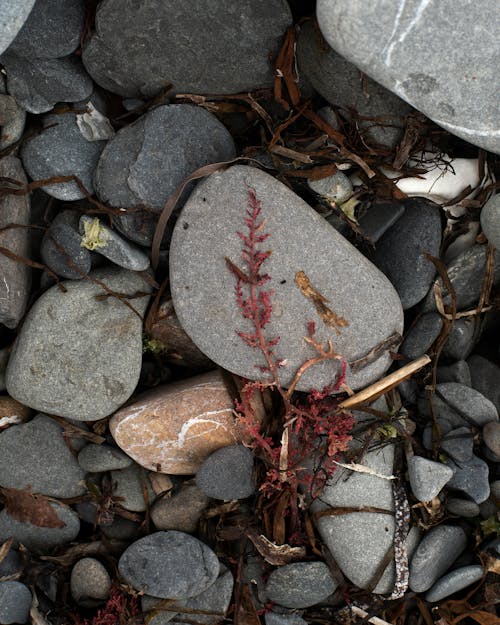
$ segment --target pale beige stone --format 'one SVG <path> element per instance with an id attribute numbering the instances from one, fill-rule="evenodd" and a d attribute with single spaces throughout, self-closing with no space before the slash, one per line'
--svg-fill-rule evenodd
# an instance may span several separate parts
<path id="1" fill-rule="evenodd" d="M 162 386 L 139 396 L 134 403 L 119 410 L 110 420 L 110 430 L 117 444 L 141 466 L 154 471 L 170 474 L 194 474 L 202 462 L 216 449 L 241 442 L 241 433 L 233 411 L 234 403 L 221 373 L 217 370 L 178 382 Z"/>

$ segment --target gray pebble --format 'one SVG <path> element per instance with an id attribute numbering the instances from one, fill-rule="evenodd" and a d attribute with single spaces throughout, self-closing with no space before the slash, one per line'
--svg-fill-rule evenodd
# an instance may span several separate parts
<path id="1" fill-rule="evenodd" d="M 480 512 L 479 506 L 475 502 L 468 500 L 451 497 L 449 497 L 446 502 L 446 510 L 449 514 L 462 517 L 469 518 L 477 517 Z"/>
<path id="2" fill-rule="evenodd" d="M 243 499 L 253 494 L 255 490 L 255 485 L 253 477 L 253 465 L 254 461 L 253 454 L 248 448 L 241 445 L 233 445 L 221 448 L 212 453 L 201 465 L 196 476 L 196 485 L 209 497 L 225 500 Z"/>
<path id="3" fill-rule="evenodd" d="M 482 579 L 484 571 L 482 566 L 476 565 L 472 565 L 455 569 L 438 580 L 429 591 L 425 594 L 425 600 L 429 602 L 438 602 L 456 592 L 465 588 Z"/>
<path id="4" fill-rule="evenodd" d="M 450 382 L 436 385 L 436 394 L 447 403 L 450 407 L 461 415 L 465 417 L 471 422 L 478 426 L 482 426 L 491 421 L 498 421 L 499 419 L 497 411 L 493 403 L 480 393 L 474 389 L 457 383 Z"/>
<path id="5" fill-rule="evenodd" d="M 14 623 L 23 624 L 28 622 L 32 600 L 32 596 L 28 587 L 24 584 L 17 581 L 5 581 L 0 583 L 0 625 L 9 625 Z"/>
<path id="6" fill-rule="evenodd" d="M 18 551 L 17 551 L 11 547 L 0 561 L 0 578 L 9 576 L 18 573 L 22 572 L 23 566 L 23 559 Z"/>
<path id="7" fill-rule="evenodd" d="M 480 220 L 482 229 L 488 240 L 495 248 L 500 249 L 500 194 L 493 194 L 484 205 L 481 211 Z"/>
<path id="8" fill-rule="evenodd" d="M 416 359 L 423 355 L 431 346 L 441 331 L 442 325 L 442 317 L 437 313 L 429 313 L 421 316 L 417 321 L 410 329 L 406 335 L 404 340 L 398 351 L 410 360 Z"/>
<path id="9" fill-rule="evenodd" d="M 459 360 L 452 364 L 444 366 L 439 366 L 437 369 L 437 383 L 454 382 L 469 386 L 473 386 L 471 380 L 471 373 L 468 362 L 463 360 Z M 475 390 L 478 390 L 484 394 L 485 393 L 478 388 Z"/>
<path id="10" fill-rule="evenodd" d="M 445 485 L 453 476 L 453 471 L 448 467 L 442 463 L 429 460 L 420 456 L 413 456 L 408 463 L 408 471 L 410 483 L 414 496 L 421 501 L 427 502 L 436 497 Z"/>
<path id="11" fill-rule="evenodd" d="M 490 484 L 491 492 L 492 497 L 500 501 L 500 480 L 496 480 Z"/>
<path id="12" fill-rule="evenodd" d="M 495 498 L 492 489 L 494 482 L 490 484 L 490 490 L 491 496 L 486 500 L 479 505 L 479 512 L 481 519 L 487 519 L 497 513 L 499 505 L 495 502 Z"/>
<path id="13" fill-rule="evenodd" d="M 331 202 L 333 201 L 337 204 L 341 204 L 348 200 L 353 195 L 353 186 L 349 178 L 341 171 L 338 171 L 330 176 L 317 180 L 308 180 L 308 185 L 314 192 Z"/>
<path id="14" fill-rule="evenodd" d="M 2 0 L 0 6 L 1 11 L 0 32 L 0 54 L 4 52 L 12 42 L 27 19 L 33 7 L 35 0 Z"/>
<path id="15" fill-rule="evenodd" d="M 84 471 L 93 472 L 101 472 L 117 470 L 127 468 L 132 464 L 133 460 L 119 449 L 108 445 L 99 445 L 91 443 L 85 446 L 78 454 L 78 462 Z"/>
<path id="16" fill-rule="evenodd" d="M 462 427 L 450 431 L 441 437 L 441 448 L 456 462 L 467 462 L 472 458 L 473 452 L 473 435 L 469 428 Z"/>
<path id="17" fill-rule="evenodd" d="M 483 428 L 482 433 L 483 441 L 488 447 L 495 455 L 500 456 L 500 422 L 490 422 L 486 424 Z"/>
<path id="18" fill-rule="evenodd" d="M 454 475 L 448 483 L 447 488 L 462 492 L 475 502 L 479 504 L 486 500 L 490 494 L 490 489 L 488 481 L 489 475 L 489 467 L 483 460 L 474 455 L 471 459 L 465 462 L 456 463 L 450 459 L 448 465 L 453 469 Z"/>
<path id="19" fill-rule="evenodd" d="M 480 338 L 481 328 L 480 324 L 476 324 L 473 319 L 458 319 L 455 322 L 448 336 L 441 353 L 441 358 L 446 361 L 451 362 L 467 358 Z"/>
<path id="20" fill-rule="evenodd" d="M 496 364 L 479 355 L 472 355 L 467 360 L 470 370 L 471 382 L 471 386 L 478 391 L 495 404 L 497 411 L 500 411 L 500 384 L 497 383 L 500 379 L 500 367 Z"/>
<path id="21" fill-rule="evenodd" d="M 274 612 L 266 612 L 264 616 L 265 625 L 307 625 L 307 623 L 302 617 L 297 614 L 281 614 Z"/>
<path id="22" fill-rule="evenodd" d="M 337 584 L 325 563 L 321 562 L 297 562 L 282 566 L 274 570 L 269 577 L 266 587 L 266 592 L 269 600 L 287 608 L 304 608 L 314 605 L 323 601 L 336 590 Z"/>
<path id="23" fill-rule="evenodd" d="M 102 602 L 108 597 L 111 586 L 111 580 L 108 572 L 101 562 L 93 558 L 87 557 L 78 561 L 72 568 L 70 580 L 70 588 L 73 599 L 80 605 L 87 607 L 92 607 Z"/>
<path id="24" fill-rule="evenodd" d="M 91 270 L 91 257 L 89 251 L 81 246 L 81 235 L 71 227 L 65 224 L 52 224 L 44 235 L 40 249 L 40 254 L 47 267 L 59 276 L 66 279 L 77 280 L 83 279 Z"/>
<path id="25" fill-rule="evenodd" d="M 209 498 L 194 484 L 183 485 L 180 491 L 171 497 L 165 497 L 155 502 L 151 509 L 151 518 L 158 530 L 176 530 L 191 533 L 196 531 L 201 516 L 209 502 Z"/>
<path id="26" fill-rule="evenodd" d="M 402 216 L 405 210 L 404 206 L 398 202 L 374 202 L 369 208 L 367 212 L 359 219 L 359 226 L 364 236 L 369 239 L 372 243 L 376 243 L 391 226 L 395 224 L 398 219 Z"/>
<path id="27" fill-rule="evenodd" d="M 3 150 L 17 142 L 23 134 L 26 120 L 26 111 L 19 106 L 14 98 L 10 95 L 4 95 L 0 86 L 0 124 L 1 128 L 0 135 L 0 150 Z"/>
<path id="28" fill-rule="evenodd" d="M 137 512 L 141 512 L 146 510 L 146 503 L 144 496 L 143 488 L 146 488 L 150 504 L 154 501 L 155 495 L 146 471 L 135 462 L 126 468 L 119 470 L 112 471 L 111 476 L 114 484 L 114 488 L 113 492 L 114 496 L 121 498 L 120 505 L 127 510 Z"/>
<path id="29" fill-rule="evenodd" d="M 131 520 L 117 515 L 111 523 L 101 524 L 99 526 L 102 532 L 107 538 L 119 541 L 129 541 L 137 538 L 141 532 L 139 523 L 135 522 Z"/>
<path id="30" fill-rule="evenodd" d="M 434 394 L 432 397 L 432 404 L 435 417 L 448 423 L 449 427 L 448 431 L 455 428 L 464 427 L 470 427 L 468 421 L 456 410 L 449 405 L 438 395 Z M 418 408 L 421 414 L 430 418 L 431 420 L 433 415 L 431 411 L 429 397 L 425 394 L 421 394 L 418 399 Z"/>

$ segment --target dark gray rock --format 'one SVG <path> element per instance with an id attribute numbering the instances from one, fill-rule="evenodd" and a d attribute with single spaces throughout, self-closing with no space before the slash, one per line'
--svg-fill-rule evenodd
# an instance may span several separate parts
<path id="1" fill-rule="evenodd" d="M 196 474 L 196 483 L 199 489 L 209 497 L 226 500 L 243 499 L 253 494 L 255 490 L 255 485 L 253 477 L 253 468 L 254 460 L 252 451 L 243 445 L 233 445 L 221 448 L 212 453 L 201 465 Z"/>
<path id="2" fill-rule="evenodd" d="M 131 465 L 133 460 L 118 448 L 107 445 L 99 445 L 91 443 L 85 446 L 78 454 L 78 463 L 84 471 L 93 472 L 102 472 L 123 469 Z"/>
<path id="3" fill-rule="evenodd" d="M 459 360 L 451 365 L 438 366 L 437 371 L 437 383 L 454 382 L 468 386 L 472 386 L 471 379 L 471 374 L 468 363 L 463 360 Z M 479 392 L 485 393 L 478 388 Z"/>
<path id="4" fill-rule="evenodd" d="M 125 581 L 136 589 L 160 598 L 183 599 L 196 596 L 208 589 L 218 577 L 220 568 L 219 560 L 213 551 L 199 540 L 188 534 L 176 531 L 153 533 L 136 541 L 125 550 L 119 561 L 118 568 Z"/>
<path id="5" fill-rule="evenodd" d="M 180 491 L 171 497 L 165 497 L 154 503 L 151 509 L 151 518 L 158 530 L 176 530 L 189 533 L 195 532 L 200 518 L 209 503 L 209 499 L 195 484 L 190 484 L 182 487 Z"/>
<path id="6" fill-rule="evenodd" d="M 23 624 L 28 622 L 32 600 L 32 596 L 28 587 L 24 584 L 17 581 L 5 581 L 0 583 L 0 625 L 8 625 L 14 623 Z"/>
<path id="7" fill-rule="evenodd" d="M 297 614 L 281 614 L 274 612 L 266 612 L 264 616 L 265 625 L 307 625 L 307 623 L 302 617 Z"/>
<path id="8" fill-rule="evenodd" d="M 33 492 L 55 497 L 69 498 L 78 496 L 86 492 L 84 481 L 85 474 L 76 461 L 65 441 L 62 429 L 58 423 L 46 415 L 38 415 L 28 423 L 15 425 L 0 433 L 0 485 L 8 488 L 24 489 L 30 486 Z"/>
<path id="9" fill-rule="evenodd" d="M 30 293 L 31 279 L 31 271 L 29 267 L 5 256 L 0 253 L 0 323 L 10 328 L 15 328 L 24 314 Z M 28 195 L 7 195 L 0 198 L 0 229 L 11 223 L 26 225 L 30 223 L 30 204 Z M 0 246 L 6 248 L 15 254 L 26 257 L 30 256 L 29 230 L 24 228 L 13 228 L 0 232 Z M 17 180 L 24 186 L 28 183 L 19 159 L 13 156 L 7 156 L 0 160 L 0 177 Z"/>
<path id="10" fill-rule="evenodd" d="M 9 576 L 13 575 L 17 573 L 21 573 L 23 568 L 23 559 L 18 551 L 17 551 L 11 547 L 4 556 L 0 563 L 0 578 Z"/>
<path id="11" fill-rule="evenodd" d="M 322 562 L 297 562 L 284 565 L 274 570 L 269 577 L 266 587 L 266 592 L 269 600 L 282 606 L 290 608 L 306 608 L 323 601 L 336 590 L 338 585 L 332 576 L 326 564 Z"/>
<path id="12" fill-rule="evenodd" d="M 72 113 L 66 113 L 57 115 L 47 115 L 43 117 L 44 131 L 24 143 L 21 152 L 23 163 L 29 175 L 35 180 L 41 180 L 56 176 L 76 175 L 90 194 L 94 193 L 92 178 L 100 156 L 105 145 L 106 141 L 88 141 L 82 134 L 77 123 L 77 115 Z M 51 196 L 67 201 L 81 199 L 86 196 L 78 186 L 76 182 L 71 181 L 44 186 L 43 190 Z"/>
<path id="13" fill-rule="evenodd" d="M 489 467 L 483 460 L 474 455 L 471 459 L 465 462 L 455 463 L 452 459 L 447 463 L 454 472 L 452 479 L 447 483 L 447 488 L 459 491 L 463 493 L 478 504 L 486 500 L 490 496 L 489 477 Z"/>
<path id="14" fill-rule="evenodd" d="M 491 494 L 495 499 L 500 500 L 500 480 L 496 480 L 490 484 Z"/>
<path id="15" fill-rule="evenodd" d="M 44 236 L 40 248 L 40 252 L 42 259 L 49 268 L 60 277 L 72 280 L 81 280 L 91 271 L 91 256 L 88 250 L 81 245 L 82 238 L 80 234 L 67 224 L 62 224 L 52 223 Z"/>
<path id="16" fill-rule="evenodd" d="M 449 497 L 446 502 L 446 506 L 445 507 L 447 512 L 452 515 L 459 516 L 467 518 L 473 518 L 478 516 L 480 512 L 479 506 L 474 502 L 469 500 L 461 499 L 453 497 Z"/>
<path id="17" fill-rule="evenodd" d="M 413 360 L 423 355 L 431 346 L 441 331 L 442 325 L 442 317 L 437 313 L 429 313 L 421 316 L 408 332 L 399 350 L 402 355 L 406 356 L 409 360 Z"/>
<path id="18" fill-rule="evenodd" d="M 320 29 L 327 41 L 336 51 L 380 83 L 449 131 L 472 143 L 492 151 L 500 152 L 496 94 L 499 90 L 498 75 L 495 71 L 497 56 L 489 63 L 483 63 L 484 58 L 491 58 L 491 39 L 488 34 L 500 28 L 500 19 L 492 3 L 473 4 L 465 0 L 447 0 L 437 3 L 413 0 L 402 3 L 392 2 L 388 4 L 379 0 L 368 7 L 360 0 L 320 0 L 317 4 L 317 16 Z M 460 25 L 449 19 L 453 13 L 461 16 Z M 469 24 L 474 24 L 475 28 L 471 31 Z"/>
<path id="19" fill-rule="evenodd" d="M 439 432 L 435 432 L 434 423 L 432 422 L 427 424 L 424 429 L 422 435 L 422 443 L 425 449 L 430 451 L 434 449 L 434 444 L 438 441 L 440 442 L 442 438 L 446 433 L 451 431 L 453 428 L 449 420 L 441 417 L 437 417 L 436 420 Z"/>
<path id="20" fill-rule="evenodd" d="M 286 365 L 278 370 L 282 384 L 289 384 L 297 369 L 314 354 L 304 338 L 309 320 L 314 320 L 321 341 L 332 340 L 336 349 L 348 362 L 364 356 L 380 342 L 395 332 L 401 332 L 403 319 L 399 298 L 390 283 L 373 265 L 293 192 L 268 174 L 249 166 L 234 166 L 224 172 L 212 175 L 196 187 L 177 220 L 170 251 L 170 283 L 174 307 L 181 325 L 200 350 L 222 367 L 247 378 L 262 377 L 255 365 L 264 364 L 256 350 L 246 345 L 236 333 L 240 328 L 251 329 L 244 322 L 234 296 L 235 276 L 228 270 L 224 256 L 241 266 L 241 240 L 236 233 L 245 229 L 244 219 L 248 204 L 248 188 L 252 187 L 262 204 L 262 218 L 266 219 L 266 231 L 271 235 L 262 248 L 274 251 L 262 268 L 271 278 L 264 288 L 273 290 L 273 313 L 265 331 L 269 337 L 281 336 L 275 350 L 276 356 L 286 358 Z M 335 328 L 326 325 L 310 301 L 295 284 L 296 273 L 303 270 L 313 287 L 331 302 L 335 313 L 347 321 L 338 334 Z M 338 370 L 337 362 L 329 361 L 308 369 L 302 377 L 296 389 L 322 388 L 334 380 Z M 348 369 L 347 382 L 354 390 L 379 378 L 391 363 L 389 355 L 385 353 L 374 362 L 354 373 Z M 219 243 L 224 241 L 222 254 Z"/>
<path id="21" fill-rule="evenodd" d="M 64 527 L 56 528 L 39 527 L 28 522 L 22 522 L 14 519 L 4 510 L 0 511 L 0 542 L 7 540 L 11 536 L 17 541 L 32 551 L 39 553 L 47 553 L 56 547 L 64 545 L 70 542 L 76 538 L 80 530 L 80 522 L 77 514 L 68 506 L 54 502 L 50 504 L 55 511 L 60 520 L 64 523 Z"/>
<path id="22" fill-rule="evenodd" d="M 369 239 L 372 243 L 376 243 L 390 227 L 394 225 L 398 219 L 402 216 L 405 210 L 404 206 L 398 202 L 375 202 L 363 216 L 359 220 L 359 226 L 364 236 Z"/>
<path id="23" fill-rule="evenodd" d="M 434 256 L 439 256 L 439 248 L 441 241 L 441 210 L 439 206 L 428 200 L 421 198 L 412 198 L 404 201 L 405 212 L 377 243 L 374 258 L 375 265 L 384 272 L 394 285 L 400 297 L 404 309 L 410 308 L 422 300 L 427 293 L 435 274 L 435 269 L 433 264 L 423 256 L 424 251 Z"/>
<path id="24" fill-rule="evenodd" d="M 470 429 L 466 427 L 462 427 L 450 431 L 446 433 L 442 433 L 440 446 L 454 461 L 459 463 L 471 460 L 473 453 L 473 435 Z"/>
<path id="25" fill-rule="evenodd" d="M 5 390 L 5 373 L 8 361 L 9 355 L 9 348 L 5 348 L 0 350 L 0 391 Z"/>
<path id="26" fill-rule="evenodd" d="M 179 0 L 146 0 L 139 5 L 133 0 L 106 0 L 99 5 L 96 17 L 96 32 L 84 50 L 83 60 L 88 71 L 99 85 L 114 93 L 124 96 L 152 97 L 170 84 L 179 93 L 235 93 L 273 85 L 273 70 L 268 55 L 277 53 L 282 36 L 292 20 L 289 7 L 283 0 L 244 0 L 238 3 L 238 9 L 229 1 L 213 3 L 208 0 L 199 1 L 195 10 Z"/>
<path id="27" fill-rule="evenodd" d="M 495 248 L 500 249 L 500 194 L 495 194 L 490 197 L 481 210 L 480 220 L 482 229 L 488 240 Z"/>
<path id="28" fill-rule="evenodd" d="M 18 33 L 27 19 L 35 3 L 35 0 L 0 0 L 0 55 L 7 49 Z"/>
<path id="29" fill-rule="evenodd" d="M 312 85 L 330 104 L 340 107 L 347 119 L 351 118 L 350 109 L 354 109 L 361 116 L 371 118 L 383 118 L 383 123 L 379 120 L 361 120 L 359 124 L 363 139 L 369 144 L 379 143 L 391 147 L 395 146 L 402 137 L 405 118 L 413 109 L 405 102 L 378 83 L 367 77 L 362 78 L 362 74 L 358 68 L 325 44 L 320 34 L 311 22 L 302 25 L 297 45 L 297 57 L 300 71 Z"/>
<path id="30" fill-rule="evenodd" d="M 12 43 L 9 47 L 9 51 L 24 57 L 39 58 L 57 58 L 69 55 L 78 47 L 82 30 L 84 25 L 85 9 L 83 0 L 37 0 L 28 18 Z"/>
<path id="31" fill-rule="evenodd" d="M 494 363 L 479 355 L 472 355 L 467 360 L 470 370 L 471 382 L 471 386 L 478 391 L 493 403 L 498 411 L 500 411 L 500 384 L 498 383 L 500 379 L 500 367 Z"/>
<path id="32" fill-rule="evenodd" d="M 184 179 L 198 168 L 209 163 L 229 160 L 235 157 L 235 147 L 231 135 L 217 118 L 206 110 L 190 105 L 165 105 L 154 109 L 129 126 L 122 129 L 108 143 L 101 156 L 95 174 L 94 183 L 99 198 L 112 206 L 123 208 L 145 205 L 160 213 L 166 201 Z M 128 238 L 143 245 L 150 245 L 157 217 L 141 211 L 116 218 L 116 225 Z"/>
<path id="33" fill-rule="evenodd" d="M 111 586 L 111 580 L 108 572 L 101 562 L 95 558 L 85 557 L 78 561 L 71 570 L 70 585 L 71 594 L 74 600 L 79 604 L 86 607 L 92 607 L 102 602 L 108 597 Z"/>
<path id="34" fill-rule="evenodd" d="M 484 520 L 496 514 L 498 510 L 498 504 L 494 501 L 500 499 L 498 496 L 498 481 L 496 482 L 490 482 L 490 497 L 482 503 L 478 505 L 480 518 Z M 494 492 L 495 484 L 497 490 L 495 494 Z"/>
<path id="35" fill-rule="evenodd" d="M 420 593 L 429 589 L 434 583 L 453 563 L 466 547 L 467 541 L 465 532 L 459 527 L 442 524 L 431 529 L 420 542 L 410 562 L 410 568 L 409 587 L 415 592 Z"/>
<path id="36" fill-rule="evenodd" d="M 480 338 L 481 328 L 479 324 L 476 324 L 473 318 L 461 319 L 456 320 L 448 336 L 441 353 L 441 358 L 446 361 L 450 362 L 454 362 L 458 360 L 467 358 Z"/>
<path id="37" fill-rule="evenodd" d="M 119 470 L 112 471 L 111 475 L 114 487 L 113 492 L 114 496 L 119 497 L 121 506 L 127 510 L 138 512 L 145 511 L 147 507 L 144 492 L 146 488 L 149 504 L 154 501 L 155 495 L 146 471 L 135 462 L 126 468 Z"/>
<path id="38" fill-rule="evenodd" d="M 475 425 L 480 426 L 492 421 L 498 421 L 499 419 L 497 411 L 493 403 L 476 390 L 460 384 L 450 382 L 436 385 L 436 393 L 441 398 L 455 411 Z"/>
<path id="39" fill-rule="evenodd" d="M 84 235 L 86 231 L 94 225 L 97 219 L 99 230 L 99 244 L 93 250 L 117 265 L 129 270 L 138 271 L 144 271 L 150 266 L 149 258 L 139 249 L 124 239 L 118 234 L 97 218 L 86 215 L 82 215 L 80 221 L 80 232 Z"/>
<path id="40" fill-rule="evenodd" d="M 425 595 L 425 600 L 429 602 L 438 602 L 454 593 L 467 587 L 478 581 L 483 577 L 484 571 L 482 566 L 478 565 L 471 565 L 456 569 L 439 579 Z"/>
<path id="41" fill-rule="evenodd" d="M 453 429 L 469 425 L 468 421 L 449 405 L 439 396 L 435 394 L 431 398 L 434 414 L 439 420 L 443 420 L 443 426 L 445 421 L 447 422 L 447 427 L 443 428 L 443 434 Z M 433 412 L 431 411 L 430 400 L 426 393 L 419 395 L 418 402 L 418 409 L 421 414 L 432 419 L 433 417 Z"/>
<path id="42" fill-rule="evenodd" d="M 31 113 L 43 113 L 51 110 L 57 102 L 75 102 L 89 96 L 92 92 L 93 87 L 91 78 L 86 73 L 79 58 L 73 55 L 54 59 L 29 59 L 8 52 L 2 55 L 1 60 L 7 73 L 7 83 L 9 93 L 14 96 L 18 104 Z"/>
<path id="43" fill-rule="evenodd" d="M 141 531 L 139 523 L 133 521 L 120 516 L 115 516 L 114 520 L 110 523 L 101 523 L 99 527 L 103 534 L 109 539 L 128 542 L 129 541 L 135 539 L 140 535 Z"/>
<path id="44" fill-rule="evenodd" d="M 5 95 L 5 89 L 0 82 L 0 150 L 3 150 L 17 142 L 23 134 L 26 120 L 26 111 L 19 106 L 14 98 L 10 95 Z"/>
<path id="45" fill-rule="evenodd" d="M 101 419 L 115 411 L 130 397 L 139 379 L 142 357 L 142 323 L 138 315 L 117 298 L 107 297 L 103 300 L 96 300 L 95 296 L 107 293 L 102 287 L 90 281 L 68 281 L 63 283 L 68 292 L 62 293 L 56 285 L 44 293 L 35 303 L 26 317 L 10 356 L 6 376 L 6 383 L 10 395 L 22 403 L 38 410 L 77 420 L 90 421 Z M 148 291 L 149 287 L 137 273 L 117 268 L 106 268 L 90 274 L 116 292 L 134 294 L 138 291 Z M 133 299 L 133 306 L 141 315 L 147 306 L 148 297 Z"/>
<path id="46" fill-rule="evenodd" d="M 436 497 L 445 485 L 453 476 L 453 471 L 445 465 L 439 462 L 432 461 L 420 456 L 413 456 L 408 462 L 408 471 L 411 488 L 415 497 L 421 501 L 427 502 Z"/>
<path id="47" fill-rule="evenodd" d="M 500 456 L 500 422 L 490 422 L 483 427 L 482 434 L 484 442 L 494 454 Z"/>

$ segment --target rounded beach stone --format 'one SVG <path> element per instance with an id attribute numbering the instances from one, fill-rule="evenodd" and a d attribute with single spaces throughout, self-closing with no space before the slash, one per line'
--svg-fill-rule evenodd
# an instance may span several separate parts
<path id="1" fill-rule="evenodd" d="M 151 518 L 158 530 L 176 530 L 188 533 L 192 533 L 196 531 L 200 517 L 206 508 L 209 502 L 209 498 L 194 484 L 189 484 L 182 487 L 180 491 L 171 497 L 165 497 L 154 503 L 151 509 Z"/>
<path id="2" fill-rule="evenodd" d="M 111 477 L 114 484 L 113 495 L 120 499 L 120 504 L 124 509 L 136 512 L 141 512 L 147 510 L 147 505 L 145 499 L 144 488 L 147 492 L 148 502 L 152 503 L 156 497 L 147 475 L 143 469 L 134 462 L 129 467 L 119 470 L 112 471 Z"/>
<path id="3" fill-rule="evenodd" d="M 214 452 L 201 464 L 196 475 L 196 484 L 207 496 L 217 499 L 228 500 L 243 499 L 252 495 L 255 490 L 255 484 L 253 478 L 253 469 L 254 459 L 253 454 L 248 448 L 241 445 L 234 445 L 221 448 Z"/>
<path id="4" fill-rule="evenodd" d="M 337 171 L 335 174 L 318 180 L 308 180 L 309 187 L 316 193 L 329 201 L 333 201 L 338 204 L 341 204 L 350 198 L 353 193 L 353 186 L 349 178 L 342 171 Z"/>
<path id="5" fill-rule="evenodd" d="M 322 562 L 297 562 L 282 566 L 274 570 L 269 577 L 266 587 L 266 592 L 269 600 L 288 608 L 306 608 L 323 601 L 337 589 L 337 583 L 333 578 L 327 565 Z"/>
<path id="6" fill-rule="evenodd" d="M 316 353 L 305 340 L 309 321 L 314 321 L 319 341 L 332 340 L 336 351 L 349 362 L 363 357 L 388 336 L 402 331 L 403 317 L 399 298 L 389 281 L 363 256 L 303 200 L 267 173 L 248 166 L 234 166 L 224 172 L 212 175 L 198 185 L 187 201 L 176 223 L 170 250 L 170 282 L 173 302 L 181 325 L 201 351 L 223 368 L 249 379 L 264 378 L 257 368 L 265 363 L 261 352 L 247 345 L 236 332 L 254 330 L 249 321 L 244 319 L 235 297 L 236 277 L 227 267 L 226 256 L 238 267 L 242 266 L 242 241 L 236 232 L 245 232 L 245 218 L 249 203 L 249 188 L 254 189 L 257 200 L 263 203 L 260 218 L 266 220 L 265 231 L 270 235 L 261 249 L 273 251 L 261 268 L 272 278 L 262 289 L 273 291 L 271 317 L 265 329 L 267 337 L 281 337 L 274 350 L 276 357 L 285 359 L 278 372 L 283 386 L 290 384 L 298 368 Z M 297 385 L 297 391 L 323 387 L 334 382 L 339 370 L 338 361 L 329 360 L 307 370 Z M 379 358 L 354 372 L 348 366 L 347 383 L 353 390 L 362 387 L 379 378 L 392 362 L 385 351 Z M 322 317 L 311 299 L 311 286 L 329 301 L 332 311 Z M 342 318 L 340 330 L 332 319 Z"/>
<path id="7" fill-rule="evenodd" d="M 453 477 L 453 470 L 444 464 L 427 459 L 420 456 L 413 456 L 408 463 L 408 470 L 410 483 L 413 494 L 420 501 L 428 502 L 438 495 L 447 482 Z"/>
<path id="8" fill-rule="evenodd" d="M 6 383 L 9 394 L 21 402 L 40 411 L 82 421 L 94 421 L 109 415 L 125 402 L 133 392 L 139 379 L 142 357 L 142 321 L 136 313 L 115 297 L 96 300 L 96 295 L 109 295 L 101 286 L 89 281 L 65 281 L 65 294 L 56 286 L 43 293 L 29 311 L 12 351 L 6 373 Z M 106 268 L 90 274 L 115 292 L 134 294 L 138 291 L 150 291 L 149 287 L 139 274 L 118 268 Z M 149 297 L 133 299 L 133 306 L 140 314 L 145 311 Z"/>
<path id="9" fill-rule="evenodd" d="M 466 415 L 469 420 L 478 426 L 482 426 L 489 422 L 498 422 L 499 418 L 497 410 L 494 404 L 479 392 L 474 389 L 461 384 L 451 382 L 449 383 L 441 383 L 436 385 L 436 393 L 441 398 L 452 408 L 460 414 Z"/>
<path id="10" fill-rule="evenodd" d="M 482 229 L 488 240 L 495 248 L 500 249 L 500 194 L 496 194 L 491 196 L 487 202 L 484 205 L 481 211 L 480 220 Z"/>
<path id="11" fill-rule="evenodd" d="M 27 623 L 29 618 L 29 614 L 32 602 L 32 596 L 28 587 L 24 584 L 17 581 L 4 581 L 0 583 L 0 625 L 9 625 L 14 623 L 21 624 Z"/>
<path id="12" fill-rule="evenodd" d="M 108 572 L 101 562 L 93 558 L 87 557 L 78 561 L 73 567 L 71 572 L 70 583 L 71 595 L 76 602 L 83 606 L 92 607 L 105 600 L 108 596 L 111 586 L 111 580 Z"/>
<path id="13" fill-rule="evenodd" d="M 441 331 L 442 325 L 442 317 L 437 313 L 428 313 L 421 316 L 415 324 L 409 330 L 399 350 L 401 354 L 405 355 L 410 361 L 418 358 L 424 354 L 431 346 Z"/>
<path id="14" fill-rule="evenodd" d="M 0 55 L 6 50 L 15 38 L 27 19 L 35 3 L 35 0 L 0 0 Z"/>
<path id="15" fill-rule="evenodd" d="M 473 435 L 470 428 L 462 427 L 450 431 L 447 433 L 441 433 L 440 446 L 453 460 L 459 463 L 471 460 L 473 453 Z"/>
<path id="16" fill-rule="evenodd" d="M 118 568 L 123 578 L 135 589 L 160 598 L 183 599 L 196 596 L 213 584 L 219 575 L 220 563 L 214 552 L 202 542 L 188 534 L 176 531 L 153 533 L 136 541 L 126 549 L 120 558 Z"/>
<path id="17" fill-rule="evenodd" d="M 449 460 L 448 464 L 453 471 L 454 475 L 447 484 L 447 488 L 459 491 L 467 496 L 478 504 L 486 500 L 490 496 L 489 477 L 489 466 L 482 459 L 474 455 L 468 461 L 456 462 Z"/>
<path id="18" fill-rule="evenodd" d="M 62 224 L 52 224 L 44 236 L 40 248 L 40 252 L 42 259 L 49 268 L 60 277 L 73 280 L 81 280 L 90 272 L 92 263 L 90 254 L 88 250 L 81 246 L 81 236 L 70 225 Z"/>
<path id="19" fill-rule="evenodd" d="M 132 464 L 132 459 L 120 450 L 109 445 L 101 445 L 90 443 L 85 446 L 78 454 L 78 462 L 82 469 L 89 472 L 101 472 L 117 470 L 126 468 Z"/>
<path id="20" fill-rule="evenodd" d="M 437 368 L 437 383 L 456 382 L 468 386 L 472 386 L 471 379 L 471 372 L 469 368 L 469 364 L 470 358 L 467 362 L 463 360 L 459 360 L 452 364 L 445 366 L 441 366 Z M 484 393 L 480 388 L 476 388 L 481 392 Z"/>
<path id="21" fill-rule="evenodd" d="M 469 385 L 478 391 L 495 404 L 497 411 L 500 411 L 500 384 L 497 383 L 500 378 L 500 367 L 493 362 L 479 355 L 475 354 L 467 358 L 467 363 L 470 369 L 470 376 L 471 380 Z"/>
<path id="22" fill-rule="evenodd" d="M 439 579 L 425 595 L 425 600 L 429 602 L 435 602 L 440 601 L 454 593 L 465 588 L 482 579 L 484 572 L 483 566 L 477 565 L 471 565 L 456 569 Z"/>
<path id="23" fill-rule="evenodd" d="M 500 422 L 489 422 L 484 426 L 482 431 L 483 441 L 492 452 L 498 456 L 500 456 Z"/>
<path id="24" fill-rule="evenodd" d="M 219 370 L 159 387 L 140 396 L 132 404 L 121 409 L 110 420 L 110 431 L 117 444 L 140 465 L 148 469 L 169 474 L 194 474 L 205 459 L 216 449 L 240 442 L 242 434 L 233 413 L 234 403 L 225 383 Z"/>
<path id="25" fill-rule="evenodd" d="M 468 500 L 451 497 L 446 500 L 446 511 L 450 514 L 467 518 L 472 518 L 478 516 L 480 512 L 480 508 L 475 502 Z"/>
<path id="26" fill-rule="evenodd" d="M 264 616 L 265 625 L 307 625 L 307 623 L 302 617 L 297 614 L 292 613 L 290 614 L 282 614 L 275 612 L 266 612 Z"/>

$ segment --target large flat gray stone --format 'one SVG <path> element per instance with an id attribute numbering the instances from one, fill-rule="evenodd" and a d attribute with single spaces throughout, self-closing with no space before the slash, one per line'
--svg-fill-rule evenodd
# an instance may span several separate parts
<path id="1" fill-rule="evenodd" d="M 0 0 L 0 54 L 6 50 L 16 36 L 28 17 L 35 3 L 35 0 Z"/>

